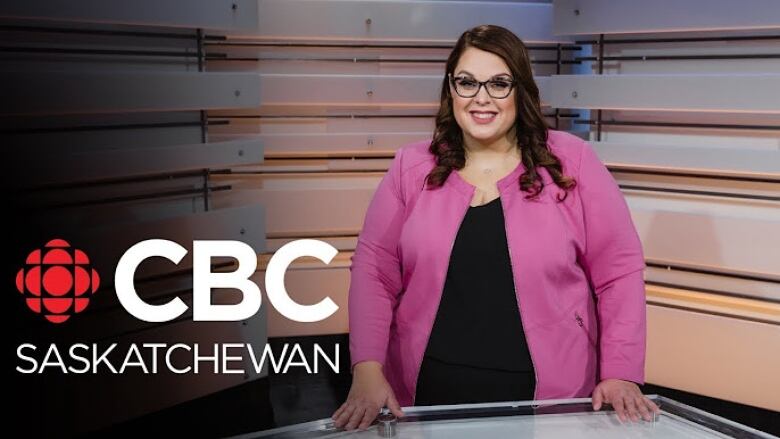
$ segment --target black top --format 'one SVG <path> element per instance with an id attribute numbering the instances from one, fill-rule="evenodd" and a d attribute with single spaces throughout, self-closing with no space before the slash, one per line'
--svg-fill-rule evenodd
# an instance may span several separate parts
<path id="1" fill-rule="evenodd" d="M 440 304 L 425 355 L 445 363 L 512 372 L 533 372 L 533 366 L 527 346 L 516 297 L 507 242 L 503 212 L 499 197 L 484 205 L 470 207 L 459 229 L 450 258 L 449 266 Z"/>

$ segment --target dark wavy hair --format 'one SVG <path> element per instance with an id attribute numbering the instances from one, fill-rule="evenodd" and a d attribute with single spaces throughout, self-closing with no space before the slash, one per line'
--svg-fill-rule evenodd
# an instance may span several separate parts
<path id="1" fill-rule="evenodd" d="M 542 192 L 544 184 L 541 177 L 537 171 L 537 167 L 545 167 L 556 185 L 565 190 L 561 202 L 576 184 L 575 178 L 563 175 L 561 162 L 547 146 L 547 132 L 548 126 L 542 114 L 538 88 L 533 79 L 531 64 L 526 46 L 515 34 L 503 27 L 492 25 L 480 25 L 464 32 L 457 41 L 447 60 L 445 74 L 442 82 L 440 106 L 436 118 L 434 134 L 429 150 L 436 157 L 436 165 L 426 177 L 426 184 L 431 188 L 441 187 L 453 170 L 462 169 L 466 162 L 462 128 L 457 123 L 453 111 L 449 80 L 461 56 L 469 46 L 492 53 L 503 59 L 517 83 L 515 89 L 515 100 L 517 115 L 514 125 L 517 143 L 526 170 L 519 179 L 520 190 L 527 192 L 526 198 L 535 198 Z"/>

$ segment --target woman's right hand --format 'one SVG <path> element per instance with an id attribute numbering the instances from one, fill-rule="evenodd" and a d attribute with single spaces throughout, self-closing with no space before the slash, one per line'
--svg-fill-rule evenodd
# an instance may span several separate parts
<path id="1" fill-rule="evenodd" d="M 344 427 L 347 431 L 356 428 L 365 429 L 372 423 L 383 407 L 388 407 L 396 417 L 404 416 L 392 390 L 383 373 L 381 363 L 374 361 L 363 361 L 355 365 L 353 371 L 353 382 L 347 399 L 332 416 L 337 428 Z"/>

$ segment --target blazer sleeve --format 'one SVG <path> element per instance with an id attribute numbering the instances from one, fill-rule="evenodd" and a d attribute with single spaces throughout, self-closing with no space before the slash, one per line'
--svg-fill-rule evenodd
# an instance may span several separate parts
<path id="1" fill-rule="evenodd" d="M 405 207 L 401 182 L 402 177 L 403 147 L 397 151 L 387 172 L 380 181 L 367 210 L 350 266 L 350 284 L 348 296 L 349 326 L 349 340 L 352 368 L 358 362 L 372 360 L 385 364 L 390 328 L 394 311 L 402 285 L 401 266 L 397 247 L 404 219 Z"/>
<path id="2" fill-rule="evenodd" d="M 599 360 L 600 379 L 616 378 L 644 385 L 644 371 L 646 340 L 646 308 L 644 278 L 645 262 L 641 243 L 626 202 L 616 182 L 589 143 L 584 142 L 580 163 L 578 185 L 584 216 L 585 248 L 580 260 L 596 296 L 598 317 L 600 327 Z"/>

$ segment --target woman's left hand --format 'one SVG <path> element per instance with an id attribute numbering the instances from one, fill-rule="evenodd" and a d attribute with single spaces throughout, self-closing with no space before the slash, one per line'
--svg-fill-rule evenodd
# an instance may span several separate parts
<path id="1" fill-rule="evenodd" d="M 600 382 L 594 389 L 592 400 L 594 410 L 599 410 L 603 403 L 610 403 L 617 413 L 620 420 L 624 422 L 629 419 L 636 421 L 640 421 L 640 415 L 647 421 L 652 421 L 652 413 L 660 414 L 660 408 L 652 401 L 642 394 L 637 384 L 632 382 L 616 379 L 607 379 Z"/>

